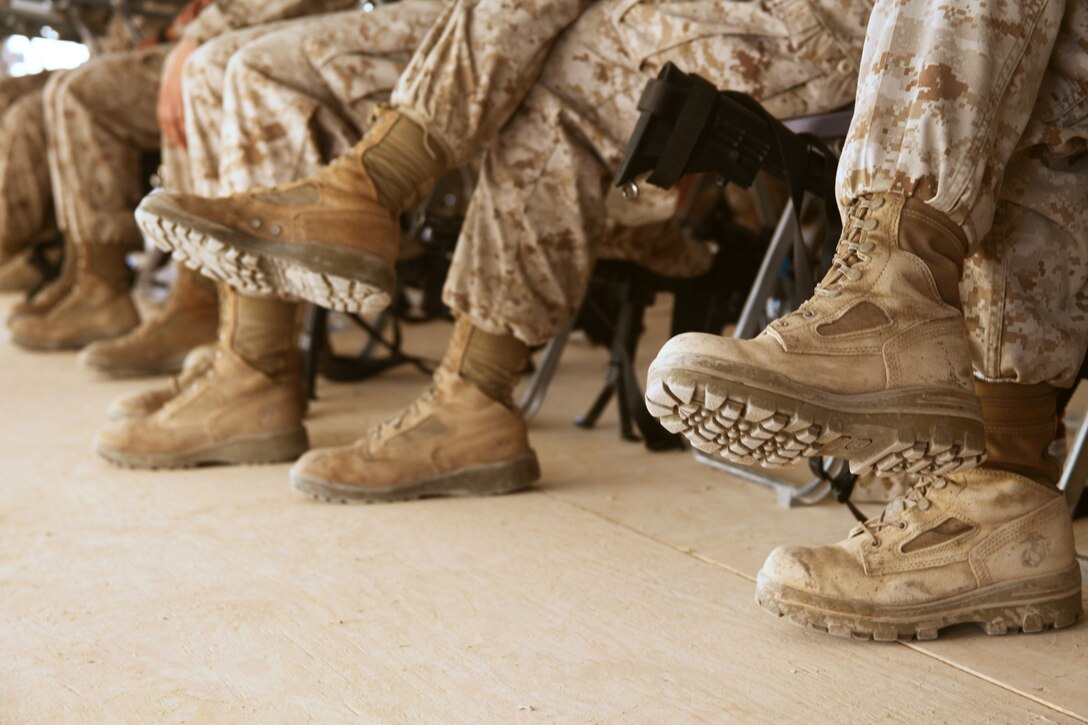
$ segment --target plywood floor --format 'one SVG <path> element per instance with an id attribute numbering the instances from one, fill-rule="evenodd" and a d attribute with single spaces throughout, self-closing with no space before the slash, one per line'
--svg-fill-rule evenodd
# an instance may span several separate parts
<path id="1" fill-rule="evenodd" d="M 597 389 L 605 355 L 575 343 L 532 432 L 545 472 L 540 490 L 504 498 L 430 501 L 382 506 L 329 506 L 296 498 L 286 489 L 287 466 L 149 473 L 118 470 L 96 459 L 89 446 L 110 399 L 147 383 L 100 381 L 75 368 L 73 356 L 24 354 L 0 336 L 0 722 L 321 722 L 873 722 L 1088 722 L 1088 624 L 1058 633 L 992 639 L 969 627 L 927 645 L 848 642 L 801 630 L 768 616 L 751 602 L 754 574 L 774 545 L 836 539 L 852 525 L 848 512 L 831 503 L 794 511 L 777 507 L 770 492 L 701 467 L 683 453 L 655 454 L 618 439 L 613 411 L 589 433 L 570 426 Z M 417 372 L 404 370 L 356 387 L 324 384 L 309 427 L 317 445 L 343 442 L 411 400 L 425 381 Z M 449 328 L 440 325 L 413 331 L 412 348 L 438 356 Z M 646 351 L 662 340 L 664 310 L 656 310 Z M 1088 526 L 1080 526 L 1080 546 L 1088 554 Z"/>

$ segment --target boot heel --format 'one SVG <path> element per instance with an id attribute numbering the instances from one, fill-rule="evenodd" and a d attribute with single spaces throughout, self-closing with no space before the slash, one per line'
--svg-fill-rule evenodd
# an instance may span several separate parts
<path id="1" fill-rule="evenodd" d="M 212 451 L 208 451 L 202 458 L 201 463 L 256 464 L 268 464 L 294 461 L 309 449 L 308 435 L 304 427 L 292 431 L 236 441 L 225 444 Z"/>
<path id="2" fill-rule="evenodd" d="M 1083 616 L 1083 606 L 1081 592 L 1053 600 L 991 611 L 982 615 L 990 615 L 983 621 L 978 624 L 987 635 L 1002 635 L 1012 632 L 1037 633 L 1049 628 L 1060 629 L 1071 626 L 1079 621 Z"/>

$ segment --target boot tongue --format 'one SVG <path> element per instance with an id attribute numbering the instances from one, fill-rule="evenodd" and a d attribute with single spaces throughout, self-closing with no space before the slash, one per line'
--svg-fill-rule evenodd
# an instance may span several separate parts
<path id="1" fill-rule="evenodd" d="M 940 477 L 924 477 L 907 492 L 888 503 L 879 515 L 856 527 L 851 533 L 852 537 L 868 532 L 871 534 L 878 529 L 891 525 L 910 509 L 918 507 L 925 511 L 933 505 L 927 497 L 930 490 L 935 489 L 941 489 L 948 485 L 948 480 Z"/>
<path id="2" fill-rule="evenodd" d="M 441 387 L 454 374 L 440 366 L 436 369 L 432 383 L 404 410 L 392 417 L 383 421 L 372 428 L 369 433 L 369 438 L 373 443 L 385 444 L 398 435 L 404 429 L 410 426 L 418 420 L 420 415 L 438 395 Z"/>
<path id="3" fill-rule="evenodd" d="M 911 197 L 905 201 L 899 226 L 898 244 L 900 248 L 920 258 L 928 267 L 942 299 L 945 303 L 960 309 L 961 305 L 959 286 L 968 245 L 967 239 L 962 229 L 953 223 L 948 217 L 915 198 Z"/>

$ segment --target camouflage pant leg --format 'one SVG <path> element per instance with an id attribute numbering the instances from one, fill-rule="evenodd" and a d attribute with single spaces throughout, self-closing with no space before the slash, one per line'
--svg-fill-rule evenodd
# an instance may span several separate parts
<path id="1" fill-rule="evenodd" d="M 896 191 L 918 197 L 962 225 L 974 246 L 989 232 L 1004 170 L 1028 124 L 1062 19 L 1063 3 L 1058 0 L 1030 0 L 1021 3 L 973 2 L 966 0 L 879 0 L 874 7 L 862 61 L 855 116 L 839 167 L 838 196 L 843 205 L 865 193 Z"/>
<path id="2" fill-rule="evenodd" d="M 850 102 L 856 80 L 856 60 L 865 29 L 859 25 L 847 39 L 829 35 L 804 0 L 773 4 L 774 13 L 755 3 L 718 3 L 713 26 L 686 25 L 682 43 L 673 34 L 660 34 L 671 18 L 662 16 L 682 3 L 632 3 L 628 1 L 595 3 L 560 39 L 521 106 L 485 153 L 479 185 L 475 192 L 444 294 L 446 303 L 492 333 L 512 333 L 529 344 L 541 343 L 565 328 L 582 300 L 606 225 L 606 188 L 638 117 L 637 100 L 645 84 L 667 60 L 711 79 L 717 84 L 758 95 L 775 114 L 787 116 L 830 110 Z"/>
<path id="3" fill-rule="evenodd" d="M 161 179 L 162 188 L 171 191 L 189 194 L 196 193 L 191 171 L 190 157 L 187 151 L 163 139 L 160 166 L 158 172 Z"/>
<path id="4" fill-rule="evenodd" d="M 50 152 L 54 174 L 55 199 L 65 218 L 64 226 L 73 244 L 138 244 L 141 238 L 132 213 L 143 193 L 144 181 L 141 177 L 141 152 L 160 149 L 160 135 L 155 112 L 161 71 L 170 47 L 156 46 L 151 48 L 104 55 L 64 74 L 62 81 L 53 87 L 46 110 L 50 131 Z"/>
<path id="5" fill-rule="evenodd" d="M 25 76 L 7 77 L 0 77 L 0 115 L 4 114 L 20 99 L 32 93 L 41 92 L 44 88 L 51 74 L 49 71 Z"/>
<path id="6" fill-rule="evenodd" d="M 992 229 L 975 255 L 967 260 L 961 290 L 976 374 L 987 380 L 1028 384 L 1049 383 L 1063 388 L 1074 383 L 1088 344 L 1088 212 L 1084 200 L 1088 198 L 1088 157 L 1068 169 L 1050 169 L 1040 159 L 1017 155 L 1009 164 L 1005 189 L 998 204 Z"/>
<path id="7" fill-rule="evenodd" d="M 1008 166 L 1001 185 L 992 230 L 966 265 L 961 287 L 977 374 L 987 380 L 1065 386 L 1073 384 L 1088 345 L 1088 139 L 1088 56 L 1080 46 L 1088 35 L 1088 2 L 1069 2 L 1031 120 Z"/>
<path id="8" fill-rule="evenodd" d="M 471 158 L 498 134 L 536 79 L 555 40 L 591 3 L 586 0 L 454 0 L 445 10 L 426 37 L 394 90 L 391 101 L 395 108 L 423 125 L 451 153 L 453 164 L 461 164 Z"/>
<path id="9" fill-rule="evenodd" d="M 401 73 L 444 5 L 440 0 L 403 0 L 365 12 L 343 12 L 298 21 L 244 47 L 232 60 L 226 77 L 224 129 L 220 170 L 225 191 L 273 185 L 309 175 L 357 142 L 368 125 L 370 116 L 379 103 L 387 101 Z"/>
<path id="10" fill-rule="evenodd" d="M 41 77 L 35 77 L 37 88 L 24 93 L 11 103 L 0 102 L 4 107 L 0 120 L 0 261 L 19 252 L 37 240 L 55 231 L 51 184 L 47 156 L 47 142 L 43 103 L 43 90 L 46 78 L 43 73 Z M 0 80 L 0 95 L 4 95 L 2 88 L 6 83 Z"/>
<path id="11" fill-rule="evenodd" d="M 53 72 L 43 91 L 43 110 L 45 118 L 46 142 L 46 156 L 53 199 L 55 219 L 59 230 L 66 238 L 70 240 L 69 227 L 73 215 L 71 200 L 64 197 L 61 192 L 59 164 L 60 160 L 55 148 L 55 140 L 62 132 L 62 119 L 54 112 L 57 107 L 57 99 L 65 93 L 65 88 L 70 77 L 70 71 L 65 70 Z"/>
<path id="12" fill-rule="evenodd" d="M 231 32 L 203 44 L 189 57 L 184 70 L 184 94 L 186 131 L 189 161 L 189 174 L 197 194 L 208 197 L 221 195 L 219 179 L 224 128 L 224 91 L 227 68 L 233 56 L 248 43 L 283 27 L 285 23 L 276 23 Z"/>

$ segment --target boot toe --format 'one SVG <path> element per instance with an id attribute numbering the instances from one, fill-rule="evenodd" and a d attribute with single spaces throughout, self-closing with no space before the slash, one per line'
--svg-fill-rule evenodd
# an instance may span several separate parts
<path id="1" fill-rule="evenodd" d="M 144 417 L 153 413 L 159 409 L 174 395 L 174 390 L 167 388 L 144 390 L 138 393 L 124 396 L 113 401 L 107 409 L 107 419 L 111 421 L 119 421 L 134 418 Z"/>
<path id="2" fill-rule="evenodd" d="M 345 459 L 348 448 L 321 448 L 307 452 L 296 462 L 291 471 L 291 480 L 304 480 L 326 484 L 343 485 L 349 485 L 353 483 L 345 474 L 348 469 Z"/>
<path id="3" fill-rule="evenodd" d="M 759 573 L 759 581 L 771 586 L 784 587 L 805 591 L 811 591 L 816 587 L 811 559 L 812 550 L 805 547 L 779 547 L 770 554 Z"/>
<path id="4" fill-rule="evenodd" d="M 108 369 L 114 365 L 117 351 L 117 340 L 101 340 L 92 343 L 82 350 L 77 359 L 79 366 L 88 369 Z"/>
<path id="5" fill-rule="evenodd" d="M 12 335 L 22 338 L 25 338 L 32 335 L 34 331 L 40 324 L 38 317 L 27 312 L 9 317 L 7 321 L 7 326 Z"/>
<path id="6" fill-rule="evenodd" d="M 121 450 L 133 450 L 137 448 L 140 436 L 138 425 L 131 419 L 121 419 L 110 423 L 100 430 L 96 438 L 96 449 Z"/>
<path id="7" fill-rule="evenodd" d="M 655 361 L 663 360 L 676 355 L 689 354 L 695 352 L 704 353 L 718 349 L 724 341 L 730 340 L 718 335 L 695 332 L 689 332 L 675 336 L 668 340 L 660 350 Z"/>
<path id="8" fill-rule="evenodd" d="M 94 450 L 100 457 L 114 464 L 123 465 L 122 457 L 131 450 L 132 418 L 123 418 L 110 421 L 104 428 L 99 431 L 94 440 Z"/>

